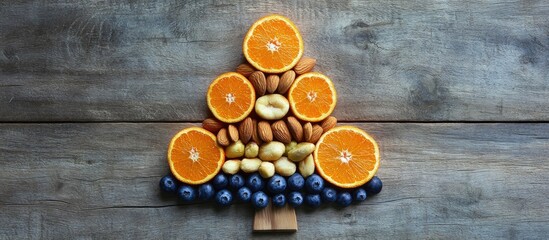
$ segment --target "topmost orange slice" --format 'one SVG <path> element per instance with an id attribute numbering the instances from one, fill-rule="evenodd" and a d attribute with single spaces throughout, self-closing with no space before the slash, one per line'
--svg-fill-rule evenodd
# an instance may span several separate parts
<path id="1" fill-rule="evenodd" d="M 168 160 L 171 171 L 176 178 L 181 181 L 188 184 L 201 184 L 206 182 L 213 178 L 220 170 L 225 159 L 223 148 L 219 147 L 216 142 L 216 136 L 203 128 L 195 127 L 190 127 L 181 131 L 174 136 L 170 143 L 168 153 Z"/>
<path id="2" fill-rule="evenodd" d="M 376 142 L 372 137 L 362 130 L 356 127 L 348 126 L 342 126 L 331 129 L 324 133 L 317 143 L 314 153 L 314 159 L 317 170 L 321 176 L 329 182 L 339 187 L 346 188 L 353 188 L 361 186 L 370 180 L 377 172 L 380 162 L 380 157 L 379 148 Z"/>
<path id="3" fill-rule="evenodd" d="M 241 74 L 234 72 L 228 72 L 217 77 L 209 86 L 207 94 L 207 101 L 209 109 L 211 110 L 213 114 L 218 120 L 228 123 L 233 123 L 241 121 L 249 115 L 253 109 L 256 98 L 255 91 L 251 83 Z"/>
<path id="4" fill-rule="evenodd" d="M 287 71 L 291 69 L 295 66 L 302 56 L 304 51 L 304 44 L 300 33 L 298 29 L 290 19 L 280 15 L 270 15 L 260 19 L 253 24 L 246 35 L 243 42 L 243 53 L 249 63 L 259 70 L 270 73 L 279 73 Z"/>

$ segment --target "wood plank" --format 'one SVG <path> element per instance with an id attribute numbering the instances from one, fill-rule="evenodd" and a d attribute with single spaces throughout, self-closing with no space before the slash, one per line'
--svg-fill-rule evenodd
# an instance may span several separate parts
<path id="1" fill-rule="evenodd" d="M 547 121 L 549 117 L 549 41 L 547 30 L 549 26 L 549 1 L 469 1 L 465 2 L 441 1 L 338 1 L 326 0 L 309 2 L 240 0 L 227 3 L 216 1 L 130 1 L 49 1 L 37 3 L 30 1 L 10 0 L 0 2 L 0 121 L 201 121 L 207 114 L 204 97 L 207 86 L 215 76 L 235 68 L 242 60 L 241 47 L 242 37 L 254 20 L 270 12 L 285 14 L 295 21 L 305 37 L 306 55 L 319 58 L 317 70 L 325 73 L 335 81 L 339 96 L 339 103 L 334 114 L 341 120 L 401 121 Z"/>
<path id="2" fill-rule="evenodd" d="M 270 202 L 267 207 L 259 210 L 256 210 L 253 221 L 253 232 L 294 232 L 298 230 L 297 220 L 295 210 L 296 209 L 288 204 L 282 207 L 274 207 Z"/>
<path id="3" fill-rule="evenodd" d="M 477 239 L 494 238 L 517 239 L 545 239 L 549 234 L 549 200 L 549 180 L 547 158 L 549 154 L 549 124 L 426 124 L 362 123 L 357 125 L 373 134 L 380 144 L 382 160 L 379 175 L 384 182 L 384 191 L 364 203 L 341 210 L 328 206 L 312 211 L 305 208 L 297 210 L 299 232 L 286 236 L 290 238 L 341 239 L 349 238 L 398 239 Z M 83 124 L 0 124 L 0 238 L 44 238 L 49 239 L 70 238 L 169 238 L 202 239 L 219 238 L 238 239 L 272 236 L 252 234 L 253 209 L 249 205 L 241 204 L 222 210 L 207 204 L 183 205 L 173 198 L 162 195 L 157 185 L 160 177 L 168 172 L 165 156 L 166 149 L 171 136 L 191 124 L 87 123 Z"/>

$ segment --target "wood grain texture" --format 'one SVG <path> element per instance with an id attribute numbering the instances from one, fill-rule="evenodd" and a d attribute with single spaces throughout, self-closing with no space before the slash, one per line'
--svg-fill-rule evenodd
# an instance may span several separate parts
<path id="1" fill-rule="evenodd" d="M 467 124 L 355 123 L 370 133 L 379 141 L 381 152 L 381 166 L 378 174 L 384 182 L 383 192 L 362 204 L 339 210 L 332 207 L 324 207 L 314 211 L 303 209 L 297 210 L 299 231 L 285 237 L 300 239 L 487 239 L 545 239 L 549 234 L 549 202 L 546 197 L 549 192 L 548 158 L 549 154 L 549 124 Z M 194 239 L 217 238 L 227 239 L 270 238 L 274 235 L 252 235 L 252 219 L 254 212 L 248 204 L 238 204 L 222 211 L 209 204 L 182 205 L 174 198 L 160 194 L 157 180 L 169 171 L 165 155 L 171 135 L 191 124 L 99 123 L 75 124 L 0 124 L 0 238 L 85 238 L 171 239 L 176 238 Z"/>
<path id="2" fill-rule="evenodd" d="M 294 232 L 298 230 L 297 220 L 295 210 L 296 209 L 288 204 L 282 207 L 275 207 L 270 203 L 267 207 L 255 211 L 253 222 L 253 232 Z"/>
<path id="3" fill-rule="evenodd" d="M 339 102 L 334 115 L 344 121 L 401 121 L 547 121 L 549 117 L 549 1 L 360 1 L 356 0 L 342 1 L 207 1 L 40 1 L 7 0 L 0 3 L 0 121 L 200 121 L 207 116 L 205 92 L 210 81 L 223 72 L 233 70 L 242 62 L 241 45 L 243 36 L 253 21 L 269 13 L 281 13 L 293 19 L 302 31 L 306 47 L 305 55 L 318 58 L 317 69 L 334 79 L 339 95 Z"/>

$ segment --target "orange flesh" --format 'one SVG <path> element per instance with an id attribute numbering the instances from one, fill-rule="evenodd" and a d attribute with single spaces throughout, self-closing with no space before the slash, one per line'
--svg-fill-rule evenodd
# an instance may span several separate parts
<path id="1" fill-rule="evenodd" d="M 256 63 L 262 67 L 268 69 L 283 69 L 294 61 L 300 54 L 300 40 L 293 28 L 284 21 L 280 19 L 269 19 L 259 25 L 253 30 L 252 35 L 247 43 L 247 53 L 251 61 Z"/>
<path id="2" fill-rule="evenodd" d="M 215 139 L 201 132 L 192 130 L 182 134 L 173 141 L 169 152 L 170 166 L 174 175 L 182 177 L 184 179 L 178 179 L 187 183 L 192 183 L 205 182 L 212 178 L 219 170 L 223 161 L 218 161 L 222 157 L 220 149 L 216 144 Z"/>
<path id="3" fill-rule="evenodd" d="M 210 103 L 213 108 L 212 111 L 216 111 L 218 115 L 226 119 L 235 119 L 242 118 L 243 115 L 247 115 L 251 110 L 250 105 L 253 105 L 252 97 L 255 97 L 255 93 L 252 87 L 243 81 L 249 81 L 232 75 L 221 79 L 211 87 L 208 94 Z"/>
<path id="4" fill-rule="evenodd" d="M 341 187 L 356 187 L 364 184 L 373 177 L 379 165 L 379 151 L 374 143 L 357 132 L 349 130 L 340 130 L 326 135 L 323 140 L 318 146 L 315 160 L 320 173 L 330 182 Z"/>
<path id="5" fill-rule="evenodd" d="M 297 84 L 299 84 L 292 93 L 292 98 L 296 100 L 295 105 L 296 110 L 305 116 L 311 118 L 316 118 L 320 117 L 330 111 L 331 105 L 334 104 L 333 95 L 334 94 L 330 88 L 329 84 L 325 81 L 323 79 L 311 76 L 303 79 Z"/>

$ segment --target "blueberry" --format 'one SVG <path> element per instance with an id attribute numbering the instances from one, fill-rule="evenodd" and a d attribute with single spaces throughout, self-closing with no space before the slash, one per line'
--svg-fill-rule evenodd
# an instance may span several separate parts
<path id="1" fill-rule="evenodd" d="M 336 202 L 339 206 L 344 207 L 346 207 L 350 205 L 352 201 L 352 198 L 350 193 L 346 192 L 341 192 L 339 193 L 338 193 Z"/>
<path id="2" fill-rule="evenodd" d="M 250 175 L 246 182 L 246 185 L 252 192 L 256 192 L 262 190 L 264 187 L 264 183 L 263 179 L 260 175 L 259 173 L 255 173 L 251 175 Z"/>
<path id="3" fill-rule="evenodd" d="M 272 198 L 272 202 L 274 206 L 279 207 L 283 207 L 286 203 L 286 198 L 284 194 L 277 194 Z"/>
<path id="4" fill-rule="evenodd" d="M 356 202 L 361 202 L 367 199 L 367 194 L 365 190 L 361 188 L 359 188 L 355 190 L 353 194 L 353 200 Z"/>
<path id="5" fill-rule="evenodd" d="M 251 198 L 252 194 L 251 190 L 250 189 L 246 187 L 243 187 L 239 189 L 237 193 L 238 199 L 243 202 L 249 202 Z"/>
<path id="6" fill-rule="evenodd" d="M 162 191 L 167 192 L 175 192 L 177 189 L 177 184 L 175 179 L 170 175 L 165 175 L 167 176 L 162 177 L 159 184 Z"/>
<path id="7" fill-rule="evenodd" d="M 244 178 L 242 175 L 238 174 L 233 174 L 229 179 L 229 186 L 232 190 L 236 191 L 242 187 L 244 186 Z"/>
<path id="8" fill-rule="evenodd" d="M 321 193 L 321 197 L 324 202 L 335 202 L 337 198 L 337 192 L 333 188 L 327 187 L 323 189 Z"/>
<path id="9" fill-rule="evenodd" d="M 269 201 L 269 199 L 267 195 L 263 192 L 262 191 L 258 191 L 252 195 L 252 204 L 255 208 L 260 209 L 264 208 L 268 205 Z"/>
<path id="10" fill-rule="evenodd" d="M 275 174 L 274 176 L 270 178 L 267 184 L 267 188 L 270 192 L 275 194 L 278 193 L 282 193 L 286 188 L 286 182 L 285 178 L 279 175 Z"/>
<path id="11" fill-rule="evenodd" d="M 178 190 L 178 196 L 185 202 L 190 202 L 195 200 L 197 195 L 196 190 L 192 187 L 188 185 L 182 185 Z"/>
<path id="12" fill-rule="evenodd" d="M 319 175 L 315 174 L 313 174 L 306 179 L 305 186 L 306 190 L 311 193 L 320 193 L 324 187 L 324 181 Z"/>
<path id="13" fill-rule="evenodd" d="M 369 195 L 374 195 L 379 193 L 382 189 L 382 182 L 379 177 L 375 176 L 369 181 L 369 182 L 364 185 L 365 189 Z"/>
<path id="14" fill-rule="evenodd" d="M 288 189 L 295 191 L 299 191 L 300 190 L 304 187 L 305 183 L 305 181 L 302 175 L 298 173 L 295 173 L 289 177 L 288 180 Z"/>
<path id="15" fill-rule="evenodd" d="M 216 190 L 220 190 L 226 188 L 228 185 L 228 180 L 226 176 L 222 173 L 220 173 L 214 177 L 212 181 L 212 183 L 214 187 Z"/>
<path id="16" fill-rule="evenodd" d="M 288 195 L 288 202 L 291 206 L 296 207 L 301 206 L 303 202 L 303 197 L 301 193 L 299 192 L 290 192 Z"/>
<path id="17" fill-rule="evenodd" d="M 198 199 L 203 200 L 208 200 L 212 199 L 215 194 L 215 191 L 212 184 L 208 183 L 207 183 L 199 186 L 198 191 Z"/>
<path id="18" fill-rule="evenodd" d="M 319 194 L 307 194 L 305 197 L 305 201 L 308 206 L 315 208 L 320 206 L 321 204 L 321 198 Z"/>
<path id="19" fill-rule="evenodd" d="M 233 199 L 233 197 L 230 191 L 226 189 L 222 189 L 224 190 L 220 190 L 216 195 L 216 197 L 215 199 L 217 204 L 221 206 L 227 206 L 231 204 Z"/>

